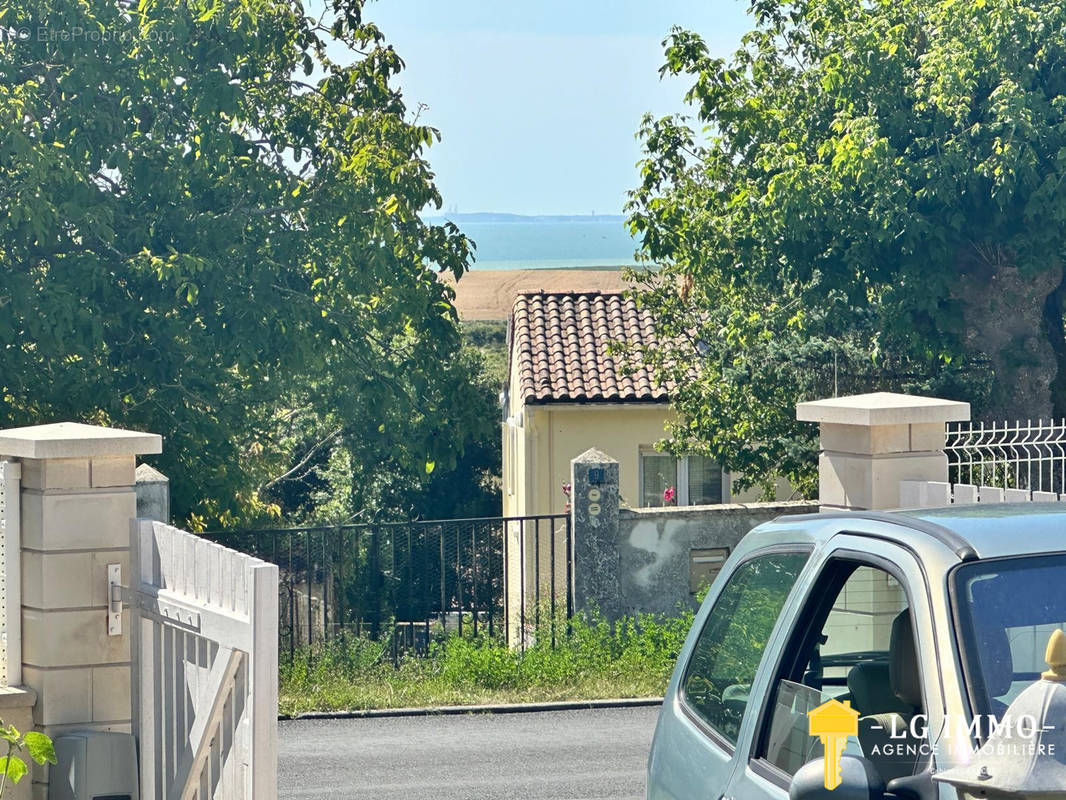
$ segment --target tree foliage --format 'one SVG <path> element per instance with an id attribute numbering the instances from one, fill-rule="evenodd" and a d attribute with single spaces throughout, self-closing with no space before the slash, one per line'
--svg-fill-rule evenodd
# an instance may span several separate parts
<path id="1" fill-rule="evenodd" d="M 12 0 L 0 13 L 0 427 L 71 418 L 149 430 L 166 436 L 159 467 L 171 476 L 175 513 L 199 523 L 232 521 L 265 510 L 259 490 L 321 450 L 341 449 L 370 465 L 387 458 L 415 474 L 448 467 L 480 424 L 462 401 L 471 366 L 458 358 L 459 337 L 451 293 L 433 269 L 463 274 L 471 246 L 455 227 L 424 225 L 417 212 L 441 201 L 423 153 L 439 134 L 414 120 L 391 82 L 403 63 L 375 25 L 363 19 L 360 0 L 331 0 L 321 20 L 290 0 L 254 0 L 120 3 L 112 0 Z"/>
<path id="2" fill-rule="evenodd" d="M 415 418 L 395 421 L 359 438 L 345 434 L 342 422 L 331 414 L 324 422 L 314 417 L 292 421 L 290 451 L 305 454 L 288 472 L 268 485 L 263 495 L 275 504 L 285 519 L 320 523 L 359 522 L 383 519 L 445 519 L 499 515 L 501 501 L 500 487 L 501 443 L 498 431 L 498 383 L 486 372 L 480 351 L 465 346 L 456 358 L 449 382 L 444 375 L 432 389 L 434 395 L 425 397 L 427 409 L 442 416 L 434 420 Z M 419 463 L 419 443 L 408 438 L 410 430 L 429 425 L 459 425 L 467 430 L 451 460 L 439 467 L 433 462 Z M 332 426 L 337 438 L 323 437 L 321 431 Z"/>
<path id="3" fill-rule="evenodd" d="M 1044 0 L 754 0 L 750 10 L 755 25 L 731 59 L 714 58 L 698 34 L 676 29 L 667 40 L 665 73 L 690 76 L 696 118 L 645 119 L 640 133 L 646 150 L 639 187 L 631 194 L 630 225 L 642 236 L 644 258 L 662 269 L 642 273 L 641 302 L 653 311 L 667 345 L 649 356 L 663 376 L 680 381 L 672 449 L 706 451 L 751 480 L 770 480 L 777 473 L 808 483 L 813 473 L 814 427 L 794 423 L 794 402 L 832 394 L 883 389 L 929 392 L 973 402 L 977 411 L 1014 418 L 1066 413 L 1066 340 L 1063 335 L 1063 264 L 1066 199 L 1066 7 Z"/>

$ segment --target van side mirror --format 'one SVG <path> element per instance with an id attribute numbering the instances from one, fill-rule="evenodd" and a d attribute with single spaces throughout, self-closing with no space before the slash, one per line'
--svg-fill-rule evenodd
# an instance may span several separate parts
<path id="1" fill-rule="evenodd" d="M 825 758 L 819 758 L 806 763 L 794 775 L 789 788 L 789 800 L 882 800 L 885 788 L 884 782 L 872 764 L 865 758 L 849 755 L 841 755 L 841 784 L 831 791 L 825 787 Z"/>

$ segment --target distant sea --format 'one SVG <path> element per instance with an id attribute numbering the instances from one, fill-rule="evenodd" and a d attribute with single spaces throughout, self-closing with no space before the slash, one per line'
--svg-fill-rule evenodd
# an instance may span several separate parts
<path id="1" fill-rule="evenodd" d="M 629 235 L 621 215 L 533 216 L 487 213 L 440 215 L 426 218 L 428 222 L 437 223 L 447 220 L 455 223 L 476 245 L 474 269 L 499 270 L 542 268 L 604 268 L 615 269 L 636 264 L 633 256 L 639 244 Z"/>

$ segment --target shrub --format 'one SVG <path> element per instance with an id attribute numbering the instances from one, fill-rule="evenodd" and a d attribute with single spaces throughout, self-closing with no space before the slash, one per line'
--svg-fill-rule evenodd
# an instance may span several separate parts
<path id="1" fill-rule="evenodd" d="M 530 643 L 524 651 L 507 647 L 501 640 L 484 634 L 460 636 L 454 633 L 436 638 L 425 657 L 405 656 L 394 666 L 390 642 L 347 636 L 302 651 L 281 669 L 282 710 L 292 712 L 317 709 L 391 707 L 399 705 L 430 705 L 614 696 L 654 695 L 663 693 L 694 615 L 686 609 L 674 618 L 645 614 L 611 623 L 595 610 L 568 620 L 541 614 L 541 624 L 530 633 Z"/>

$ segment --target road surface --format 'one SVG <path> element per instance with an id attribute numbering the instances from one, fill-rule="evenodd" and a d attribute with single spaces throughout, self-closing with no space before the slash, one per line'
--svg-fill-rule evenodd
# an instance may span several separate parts
<path id="1" fill-rule="evenodd" d="M 297 720 L 280 722 L 279 798 L 375 800 L 538 800 L 644 800 L 644 767 L 659 708 L 639 708 L 527 713 L 344 720 Z"/>

